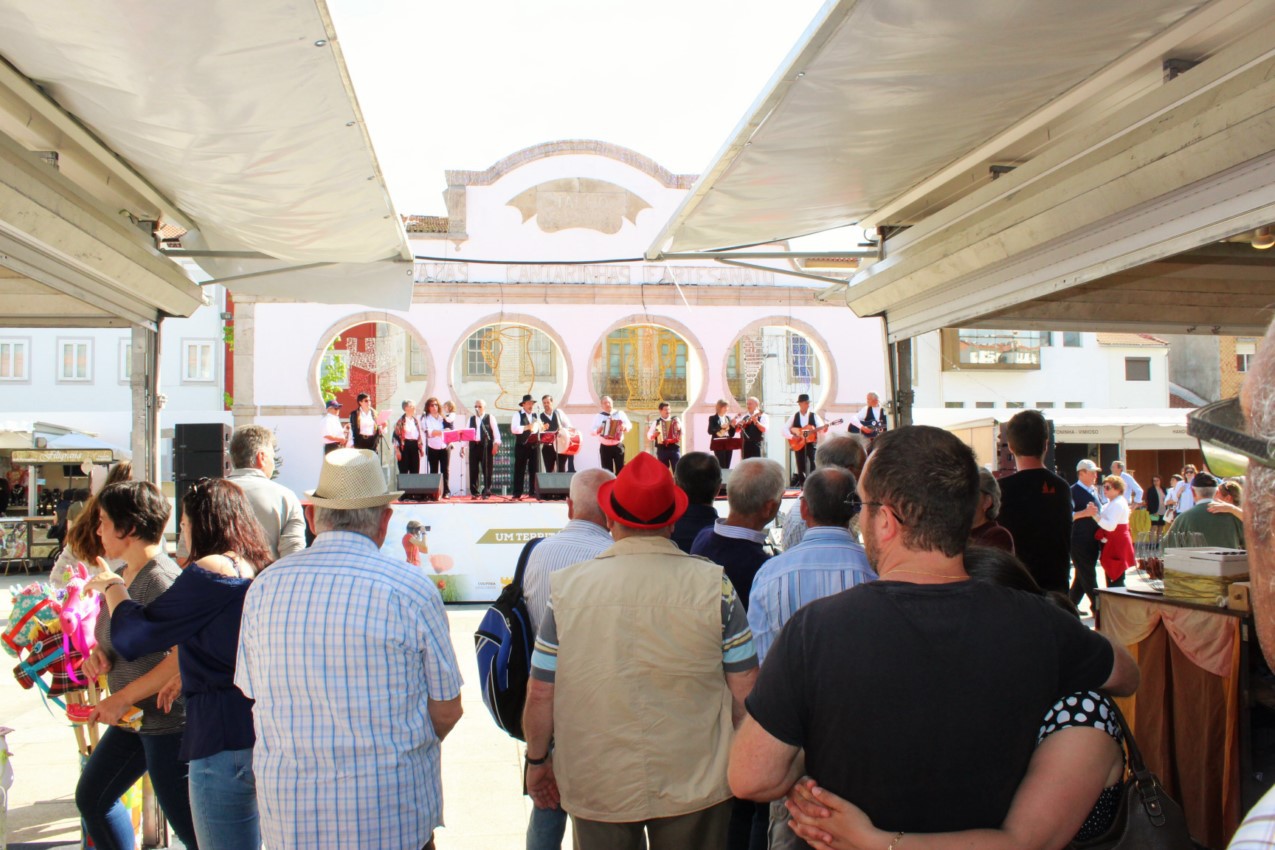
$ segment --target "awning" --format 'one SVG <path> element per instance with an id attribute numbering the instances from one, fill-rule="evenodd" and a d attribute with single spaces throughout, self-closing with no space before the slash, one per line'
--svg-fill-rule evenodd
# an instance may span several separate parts
<path id="1" fill-rule="evenodd" d="M 283 267 L 338 264 L 350 269 L 397 261 L 399 268 L 341 293 L 340 301 L 406 308 L 411 301 L 410 250 L 389 196 L 337 45 L 332 23 L 322 0 L 301 4 L 280 0 L 233 4 L 102 3 L 76 2 L 45 4 L 0 0 L 0 54 L 13 67 L 0 69 L 0 129 L 29 151 L 57 151 L 59 173 L 94 196 L 119 223 L 164 221 L 188 229 L 182 247 L 214 254 L 195 258 L 214 278 Z M 295 276 L 257 276 L 251 277 L 253 293 L 318 300 L 331 292 Z M 196 305 L 187 301 L 153 305 L 160 312 L 188 315 Z M 76 210 L 47 210 L 40 222 L 74 217 L 90 205 L 78 203 Z M 12 228 L 14 220 L 0 203 L 0 221 Z M 49 287 L 47 282 L 20 269 L 24 277 Z"/>
<path id="2" fill-rule="evenodd" d="M 844 0 L 828 4 L 649 251 L 722 249 L 854 224 L 885 228 L 884 258 L 860 271 L 841 292 L 859 316 L 884 316 L 891 342 L 945 326 L 1142 329 L 1170 332 L 1251 332 L 1267 322 L 1275 288 L 1241 265 L 1219 270 L 1217 255 L 1198 263 L 1191 254 L 1275 220 L 1275 8 L 1260 0 L 1151 0 L 1145 3 L 967 0 L 920 5 L 904 0 Z M 1156 298 L 1157 283 L 1131 271 L 1141 265 L 1185 254 L 1185 271 Z"/>
<path id="3" fill-rule="evenodd" d="M 1142 409 L 1068 410 L 1064 409 L 1040 411 L 1053 422 L 1056 441 L 1062 443 L 1118 443 L 1128 450 L 1184 449 L 1196 447 L 1197 441 L 1186 433 L 1186 418 L 1189 410 L 1174 408 Z M 954 432 L 974 432 L 1007 422 L 1020 410 L 999 408 L 985 411 L 987 415 L 969 419 L 969 411 L 958 409 L 917 409 L 914 414 L 918 423 L 933 425 Z"/>

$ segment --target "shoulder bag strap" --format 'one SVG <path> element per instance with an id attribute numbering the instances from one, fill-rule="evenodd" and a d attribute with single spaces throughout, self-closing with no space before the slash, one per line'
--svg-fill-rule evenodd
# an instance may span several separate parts
<path id="1" fill-rule="evenodd" d="M 1133 775 L 1133 781 L 1143 806 L 1152 824 L 1156 826 L 1162 826 L 1166 819 L 1163 805 L 1161 800 L 1159 782 L 1146 766 L 1131 729 L 1117 704 L 1112 698 L 1111 705 L 1115 710 L 1115 715 L 1124 736 L 1126 750 L 1128 755 L 1128 766 Z"/>
<path id="2" fill-rule="evenodd" d="M 524 573 L 531 553 L 535 546 L 545 538 L 537 537 L 528 541 L 521 552 L 517 564 L 515 574 L 512 583 L 522 593 Z"/>

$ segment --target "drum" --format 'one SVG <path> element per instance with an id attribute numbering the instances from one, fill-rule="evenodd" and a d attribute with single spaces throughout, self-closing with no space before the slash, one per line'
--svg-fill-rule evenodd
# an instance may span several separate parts
<path id="1" fill-rule="evenodd" d="M 563 456 L 571 456 L 576 455 L 579 451 L 581 442 L 579 432 L 573 428 L 562 427 L 558 430 L 555 442 L 555 448 L 558 455 Z"/>

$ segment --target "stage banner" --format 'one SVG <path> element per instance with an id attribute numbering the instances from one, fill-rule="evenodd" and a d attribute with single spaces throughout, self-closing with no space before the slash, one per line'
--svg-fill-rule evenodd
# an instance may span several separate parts
<path id="1" fill-rule="evenodd" d="M 511 581 L 522 546 L 531 538 L 551 535 L 562 529 L 568 521 L 566 502 L 470 503 L 396 503 L 382 553 L 409 563 L 408 547 L 415 547 L 421 533 L 428 552 L 417 551 L 418 565 L 410 568 L 424 570 L 436 583 L 445 602 L 493 602 L 505 585 Z M 410 522 L 418 523 L 421 528 L 416 537 L 407 530 Z"/>

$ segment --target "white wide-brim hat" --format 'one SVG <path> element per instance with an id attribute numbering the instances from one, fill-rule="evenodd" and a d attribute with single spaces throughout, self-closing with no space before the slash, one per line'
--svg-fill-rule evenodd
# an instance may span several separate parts
<path id="1" fill-rule="evenodd" d="M 306 491 L 305 495 L 314 506 L 332 509 L 353 510 L 387 505 L 401 498 L 405 491 L 388 491 L 378 456 L 370 450 L 343 448 L 325 455 L 318 486 L 315 490 Z"/>

